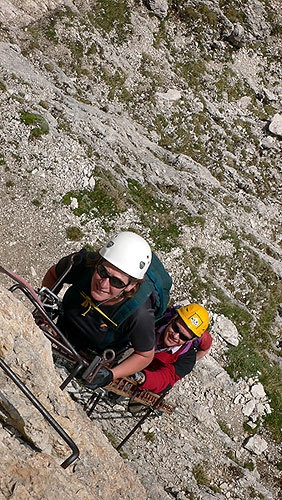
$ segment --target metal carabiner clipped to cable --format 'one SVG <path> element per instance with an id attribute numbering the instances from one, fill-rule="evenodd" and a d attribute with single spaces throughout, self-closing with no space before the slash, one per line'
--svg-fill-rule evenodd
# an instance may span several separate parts
<path id="1" fill-rule="evenodd" d="M 115 358 L 115 352 L 111 349 L 105 349 L 102 354 L 102 356 L 100 356 L 96 355 L 91 362 L 84 372 L 83 371 L 82 378 L 85 380 L 89 383 L 91 383 L 101 368 L 108 364 L 109 363 L 113 362 Z"/>

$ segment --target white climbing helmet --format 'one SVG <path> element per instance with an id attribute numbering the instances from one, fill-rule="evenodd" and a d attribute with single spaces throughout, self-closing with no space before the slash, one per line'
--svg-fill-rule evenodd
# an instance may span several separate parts
<path id="1" fill-rule="evenodd" d="M 123 272 L 136 279 L 143 279 L 147 270 L 151 264 L 152 254 L 149 244 L 140 236 L 135 233 L 126 230 L 125 232 L 121 232 L 111 238 L 103 248 L 99 250 L 99 254 L 106 260 Z"/>

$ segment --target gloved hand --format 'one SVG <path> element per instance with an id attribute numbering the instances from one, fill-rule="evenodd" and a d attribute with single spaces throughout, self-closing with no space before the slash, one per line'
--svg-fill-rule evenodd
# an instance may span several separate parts
<path id="1" fill-rule="evenodd" d="M 84 382 L 84 386 L 85 385 L 93 390 L 94 390 L 100 387 L 103 387 L 109 384 L 113 379 L 113 372 L 104 367 L 99 370 L 99 371 L 91 383 L 87 382 Z"/>
<path id="2" fill-rule="evenodd" d="M 139 385 L 140 385 L 144 383 L 146 379 L 146 376 L 144 372 L 140 371 L 141 372 L 137 372 L 134 374 L 129 376 L 138 384 Z"/>

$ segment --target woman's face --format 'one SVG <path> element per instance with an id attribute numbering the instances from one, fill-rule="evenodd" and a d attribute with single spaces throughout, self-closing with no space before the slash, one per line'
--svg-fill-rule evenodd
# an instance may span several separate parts
<path id="1" fill-rule="evenodd" d="M 174 347 L 183 345 L 194 338 L 193 332 L 188 328 L 180 317 L 177 314 L 170 322 L 166 328 L 164 332 L 163 339 L 164 345 L 167 347 Z"/>
<path id="2" fill-rule="evenodd" d="M 98 264 L 94 272 L 91 283 L 91 295 L 94 300 L 100 302 L 105 301 L 109 301 L 113 300 L 118 296 L 124 291 L 130 291 L 137 283 L 130 283 L 130 277 L 105 260 Z"/>

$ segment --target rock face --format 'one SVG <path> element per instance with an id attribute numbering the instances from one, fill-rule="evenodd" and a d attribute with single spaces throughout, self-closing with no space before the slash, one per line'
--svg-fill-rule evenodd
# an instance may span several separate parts
<path id="1" fill-rule="evenodd" d="M 50 0 L 43 2 L 39 0 L 27 0 L 23 2 L 16 0 L 0 0 L 0 20 L 5 24 L 9 24 L 16 27 L 20 26 L 24 26 L 33 21 L 37 19 L 42 15 L 51 11 L 61 6 L 68 5 L 74 7 L 73 2 L 66 0 Z"/>
<path id="2" fill-rule="evenodd" d="M 126 445 L 123 462 L 100 431 L 121 440 L 134 423 L 123 402 L 118 402 L 115 408 L 107 401 L 97 409 L 94 421 L 89 421 L 73 398 L 83 401 L 86 396 L 75 382 L 63 394 L 59 389 L 62 368 L 54 367 L 49 347 L 24 308 L 6 292 L 10 282 L 1 275 L 1 356 L 27 384 L 79 446 L 82 455 L 76 465 L 65 471 L 59 466 L 71 451 L 3 373 L 1 378 L 4 457 L 1 463 L 1 486 L 5 498 L 54 498 L 64 489 L 68 498 L 77 490 L 80 498 L 145 498 L 150 500 L 178 498 L 279 499 L 278 447 L 267 429 L 279 419 L 281 344 L 281 96 L 281 2 L 277 0 L 168 2 L 164 1 L 60 0 L 0 0 L 0 103 L 1 107 L 0 196 L 0 264 L 25 277 L 35 287 L 39 287 L 46 270 L 62 256 L 88 245 L 97 248 L 114 232 L 130 228 L 143 235 L 159 254 L 173 278 L 172 302 L 200 301 L 209 309 L 214 340 L 211 354 L 197 365 L 194 372 L 168 394 L 179 413 L 150 420 Z M 43 489 L 49 470 L 51 479 L 50 490 Z"/>
<path id="3" fill-rule="evenodd" d="M 87 417 L 85 413 L 70 398 L 67 392 L 62 392 L 59 388 L 61 381 L 54 368 L 49 341 L 45 339 L 41 331 L 37 328 L 29 311 L 6 290 L 1 287 L 0 294 L 0 351 L 1 357 L 77 445 L 80 451 L 80 457 L 75 465 L 65 470 L 60 467 L 61 463 L 71 455 L 71 451 L 66 443 L 4 372 L 0 370 L 1 392 L 1 420 L 5 423 L 1 430 L 1 448 L 0 481 L 3 498 L 44 498 L 48 499 L 63 498 L 77 499 L 78 492 L 81 499 L 146 499 L 145 491 L 135 474 L 126 467 L 121 457 L 107 441 L 105 437 Z M 8 429 L 17 429 L 11 434 Z"/>

